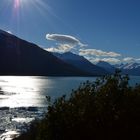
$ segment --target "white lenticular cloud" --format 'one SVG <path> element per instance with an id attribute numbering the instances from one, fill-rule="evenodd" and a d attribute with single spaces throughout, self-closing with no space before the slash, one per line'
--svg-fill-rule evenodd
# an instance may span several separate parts
<path id="1" fill-rule="evenodd" d="M 80 42 L 80 40 L 78 40 L 78 39 L 74 37 L 69 35 L 57 34 L 47 34 L 46 37 L 47 40 L 57 41 L 58 42 L 68 44 L 75 46 L 79 45 L 79 46 L 83 47 L 88 45 L 86 45 Z"/>
<path id="2" fill-rule="evenodd" d="M 110 57 L 117 57 L 121 56 L 121 54 L 114 52 L 106 52 L 101 50 L 93 49 L 80 49 L 79 51 L 79 55 L 88 56 L 97 56 Z"/>
<path id="3" fill-rule="evenodd" d="M 47 34 L 46 37 L 46 39 L 51 41 L 55 41 L 57 42 L 57 46 L 48 48 L 45 50 L 52 52 L 64 53 L 70 51 L 75 51 L 79 53 L 79 55 L 86 57 L 87 59 L 93 63 L 95 63 L 99 61 L 103 61 L 108 62 L 114 64 L 119 63 L 121 62 L 119 58 L 117 58 L 121 56 L 121 54 L 114 52 L 107 52 L 102 50 L 92 49 L 85 48 L 86 45 L 82 43 L 81 42 L 80 40 L 75 37 L 70 35 L 56 34 Z"/>

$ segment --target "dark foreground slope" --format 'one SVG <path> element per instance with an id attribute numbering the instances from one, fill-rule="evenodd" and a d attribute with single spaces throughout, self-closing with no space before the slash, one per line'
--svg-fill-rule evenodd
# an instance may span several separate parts
<path id="1" fill-rule="evenodd" d="M 15 36 L 7 33 L 7 32 L 0 30 L 0 75 L 38 75 L 57 76 L 85 76 L 89 74 L 85 72 L 76 68 L 75 67 L 68 64 L 59 59 L 50 53 L 42 49 L 36 45 L 32 43 L 30 43 Z"/>

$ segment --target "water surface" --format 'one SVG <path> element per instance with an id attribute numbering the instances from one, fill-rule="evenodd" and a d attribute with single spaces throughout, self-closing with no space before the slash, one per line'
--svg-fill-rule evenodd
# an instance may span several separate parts
<path id="1" fill-rule="evenodd" d="M 71 93 L 72 89 L 77 89 L 80 84 L 88 80 L 91 81 L 95 81 L 97 77 L 47 77 L 41 76 L 43 77 L 37 76 L 0 76 L 0 129 L 0 140 L 10 140 L 14 137 L 19 135 L 22 132 L 26 131 L 27 128 L 34 119 L 42 118 L 44 114 L 47 110 L 46 109 L 47 105 L 46 96 L 51 96 L 52 98 L 56 98 L 61 96 L 61 95 L 65 94 L 67 95 Z M 130 85 L 134 86 L 136 83 L 140 83 L 140 77 L 136 76 L 131 76 L 130 79 Z"/>
<path id="2" fill-rule="evenodd" d="M 48 95 L 52 97 L 53 98 L 55 98 L 64 94 L 66 94 L 70 93 L 72 89 L 74 89 L 78 87 L 80 83 L 84 82 L 87 80 L 93 81 L 97 78 L 95 77 L 52 77 L 48 77 L 28 76 L 0 76 L 0 83 L 1 91 L 2 91 L 5 93 L 1 93 L 0 96 L 0 107 L 4 107 L 7 106 L 12 108 L 15 107 L 22 107 L 35 106 L 42 107 L 46 105 L 46 96 Z"/>

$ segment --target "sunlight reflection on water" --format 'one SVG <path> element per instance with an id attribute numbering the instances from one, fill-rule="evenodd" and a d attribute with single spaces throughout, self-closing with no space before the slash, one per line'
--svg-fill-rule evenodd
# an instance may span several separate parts
<path id="1" fill-rule="evenodd" d="M 2 89 L 0 90 L 4 91 L 4 95 L 0 95 L 1 102 L 0 100 L 0 106 L 16 107 L 25 106 L 40 106 L 42 100 L 46 97 L 39 92 L 40 87 L 40 83 L 43 84 L 43 79 L 41 82 L 39 78 L 23 76 L 0 76 L 0 85 Z M 45 82 L 49 85 L 48 81 L 46 80 Z"/>
<path id="2" fill-rule="evenodd" d="M 33 106 L 42 107 L 46 106 L 46 96 L 48 95 L 54 98 L 58 97 L 64 94 L 70 94 L 72 89 L 76 89 L 79 85 L 79 84 L 84 82 L 87 80 L 91 81 L 95 81 L 96 77 L 54 77 L 36 76 L 0 76 L 0 89 L 1 87 L 0 94 L 0 107 L 6 107 L 4 106 L 11 107 L 26 107 Z M 135 83 L 140 83 L 140 77 L 133 76 L 133 77 L 129 78 L 131 79 L 130 82 L 131 85 L 135 85 Z"/>
<path id="3" fill-rule="evenodd" d="M 42 118 L 44 113 L 44 112 L 48 111 L 46 109 L 47 103 L 46 98 L 47 94 L 53 98 L 55 98 L 62 95 L 63 94 L 70 94 L 71 90 L 76 88 L 79 86 L 80 82 L 84 82 L 90 78 L 64 77 L 56 77 L 24 76 L 0 76 L 0 129 L 0 140 L 10 140 L 14 137 L 25 131 L 29 125 L 32 120 Z M 91 78 L 94 79 L 96 78 Z"/>
<path id="4" fill-rule="evenodd" d="M 3 94 L 0 94 L 0 107 L 6 106 L 11 107 L 20 107 L 24 106 L 25 107 L 32 106 L 36 106 L 41 107 L 46 106 L 46 96 L 48 95 L 52 97 L 53 98 L 55 98 L 64 94 L 68 94 L 72 91 L 71 90 L 76 88 L 79 86 L 80 82 L 84 82 L 89 79 L 93 80 L 94 79 L 95 81 L 95 77 L 90 78 L 88 77 L 53 77 L 35 76 L 0 76 L 0 83 L 1 91 L 5 91 L 4 92 Z"/>

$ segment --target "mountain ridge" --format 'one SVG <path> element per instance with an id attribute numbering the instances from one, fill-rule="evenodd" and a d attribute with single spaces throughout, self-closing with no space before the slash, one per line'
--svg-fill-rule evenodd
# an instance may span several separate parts
<path id="1" fill-rule="evenodd" d="M 75 67 L 70 65 L 59 59 L 53 55 L 49 52 L 41 48 L 35 44 L 19 38 L 16 36 L 2 30 L 0 30 L 0 75 L 34 75 L 53 76 L 86 76 L 90 75 L 90 74 L 76 68 Z"/>
<path id="2" fill-rule="evenodd" d="M 99 61 L 96 65 L 103 68 L 111 73 L 114 73 L 115 71 L 115 67 L 109 63 L 108 63 L 104 61 Z"/>
<path id="3" fill-rule="evenodd" d="M 76 67 L 80 69 L 84 69 L 83 70 L 90 73 L 94 75 L 105 75 L 110 73 L 104 69 L 100 67 L 95 65 L 82 56 L 75 54 L 71 52 L 66 52 L 62 54 L 58 53 L 52 53 L 60 59 L 70 64 L 75 66 Z"/>
<path id="4" fill-rule="evenodd" d="M 97 65 L 113 73 L 114 73 L 115 69 L 120 69 L 122 73 L 123 74 L 127 74 L 131 75 L 140 76 L 140 64 L 135 62 L 128 63 L 124 64 L 123 63 L 114 65 L 111 65 L 110 63 L 102 61 L 103 62 L 99 62 L 95 65 Z"/>
<path id="5" fill-rule="evenodd" d="M 133 75 L 138 76 L 140 76 L 140 64 L 135 62 L 130 62 L 132 63 L 121 64 L 121 65 L 116 68 L 118 68 L 125 74 Z"/>

